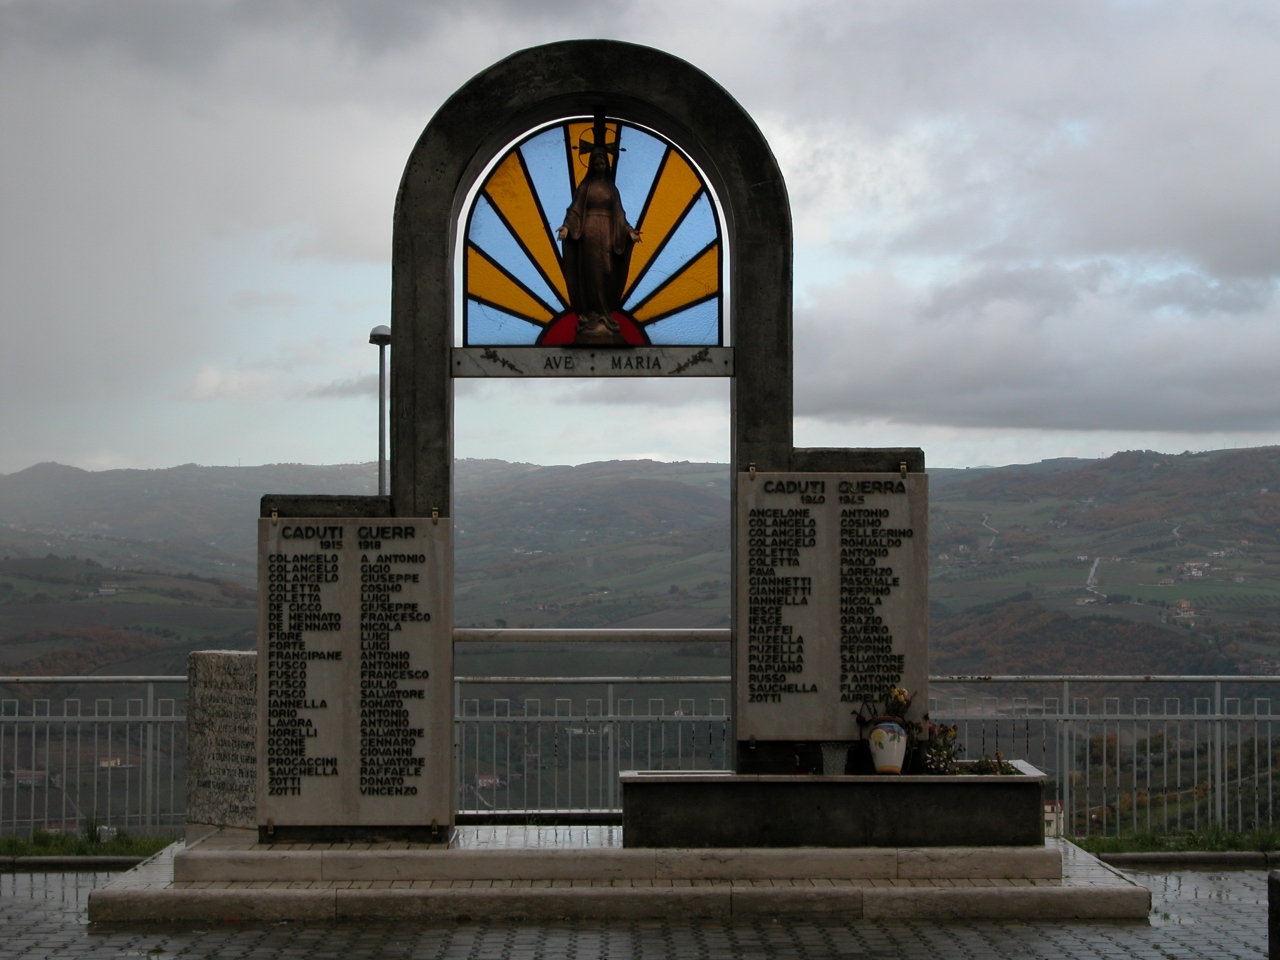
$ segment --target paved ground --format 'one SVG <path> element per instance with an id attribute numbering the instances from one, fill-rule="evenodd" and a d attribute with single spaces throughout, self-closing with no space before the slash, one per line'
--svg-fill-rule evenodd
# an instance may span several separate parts
<path id="1" fill-rule="evenodd" d="M 88 891 L 106 882 L 112 874 L 0 874 L 0 958 L 244 958 L 248 960 L 362 960 L 366 958 L 429 958 L 433 960 L 589 960 L 692 960 L 728 958 L 919 958 L 925 960 L 1004 958 L 1254 958 L 1266 956 L 1266 885 L 1263 871 L 1179 872 L 1131 875 L 1154 893 L 1151 923 L 886 922 L 882 921 L 737 923 L 669 921 L 524 925 L 368 923 L 174 926 L 88 925 L 84 917 Z"/>

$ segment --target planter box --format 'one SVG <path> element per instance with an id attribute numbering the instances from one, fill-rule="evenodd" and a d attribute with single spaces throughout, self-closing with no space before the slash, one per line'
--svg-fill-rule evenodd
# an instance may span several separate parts
<path id="1" fill-rule="evenodd" d="M 1039 846 L 1044 844 L 1043 787 L 1047 776 L 1024 761 L 1015 761 L 1021 776 L 759 776 L 711 772 L 631 772 L 621 774 L 624 846 L 678 848 L 825 847 Z"/>

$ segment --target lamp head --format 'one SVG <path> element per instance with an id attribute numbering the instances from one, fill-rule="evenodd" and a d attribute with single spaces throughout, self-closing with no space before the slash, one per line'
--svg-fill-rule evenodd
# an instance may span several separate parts
<path id="1" fill-rule="evenodd" d="M 369 342 L 376 345 L 383 346 L 389 345 L 391 341 L 391 329 L 386 325 L 377 325 L 370 331 Z"/>

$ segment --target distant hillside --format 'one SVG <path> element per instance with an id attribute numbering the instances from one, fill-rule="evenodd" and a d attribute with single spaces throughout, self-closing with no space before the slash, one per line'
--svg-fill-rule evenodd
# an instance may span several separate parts
<path id="1" fill-rule="evenodd" d="M 28 659 L 4 663 L 5 672 L 26 676 L 76 676 L 93 674 L 106 665 L 114 665 L 125 660 L 162 649 L 166 644 L 154 637 L 133 632 L 100 628 L 91 628 L 64 632 L 40 633 L 0 639 L 0 647 L 18 650 L 35 646 L 47 646 L 50 651 Z"/>
<path id="2" fill-rule="evenodd" d="M 728 623 L 729 534 L 729 491 L 726 465 L 621 461 L 539 468 L 522 465 L 517 478 L 504 478 L 492 462 L 459 463 L 458 487 L 456 620 L 460 625 L 505 623 L 510 626 L 591 627 L 640 619 L 634 626 L 708 626 Z"/>
<path id="3" fill-rule="evenodd" d="M 490 460 L 462 460 L 456 466 L 457 622 L 464 625 L 593 626 L 627 621 L 656 626 L 708 626 L 728 623 L 728 481 L 727 465 L 623 461 L 567 466 L 542 466 Z M 45 464 L 0 480 L 0 556 L 0 634 L 43 626 L 51 631 L 107 622 L 170 624 L 170 614 L 152 609 L 156 597 L 184 600 L 192 572 L 204 583 L 223 585 L 199 601 L 210 632 L 220 637 L 226 628 L 217 593 L 233 581 L 251 590 L 257 584 L 253 549 L 259 496 L 266 491 L 359 492 L 366 481 L 371 494 L 375 468 L 369 464 L 352 467 L 207 468 L 190 465 L 163 471 L 107 471 L 100 474 Z M 82 596 L 105 580 L 119 580 L 123 595 L 109 600 Z M 159 572 L 134 584 L 134 570 Z M 123 604 L 139 610 L 120 621 Z"/>
<path id="4" fill-rule="evenodd" d="M 1167 520 L 1215 512 L 1215 524 L 1231 533 L 1261 542 L 1278 542 L 1280 530 L 1280 447 L 1267 447 L 1170 455 L 1147 451 L 1128 451 L 1072 469 L 1048 474 L 1028 467 L 976 472 L 971 476 L 955 478 L 940 495 L 940 500 L 1027 500 L 1052 497 L 1074 502 L 1060 506 L 1055 519 L 1086 530 L 1104 530 L 1138 523 Z"/>
<path id="5" fill-rule="evenodd" d="M 931 621 L 931 672 L 951 675 L 1032 674 L 1236 674 L 1236 663 L 1202 637 L 1193 637 L 1165 628 L 1109 616 L 1072 617 L 1029 601 L 1016 601 Z"/>
<path id="6" fill-rule="evenodd" d="M 211 467 L 188 464 L 167 469 L 88 471 L 55 463 L 42 463 L 17 473 L 0 476 L 0 522 L 27 531 L 86 537 L 148 541 L 197 541 L 203 549 L 213 548 L 244 562 L 252 562 L 256 549 L 256 522 L 260 498 L 266 493 L 373 494 L 376 490 L 376 463 L 324 466 L 279 464 L 251 467 Z M 584 513 L 593 502 L 611 511 L 591 521 L 591 528 L 604 528 L 623 515 L 648 528 L 657 523 L 655 512 L 675 508 L 674 520 L 684 517 L 663 491 L 662 483 L 673 483 L 672 495 L 694 483 L 728 501 L 727 465 L 621 461 L 570 466 L 545 466 L 490 460 L 459 460 L 455 469 L 459 526 L 467 526 L 469 505 L 476 502 L 489 516 L 511 519 L 526 489 L 539 490 L 559 503 L 561 512 Z M 649 481 L 644 493 L 633 487 L 630 496 L 611 493 L 619 483 Z M 695 514 L 707 510 L 690 502 Z"/>
<path id="7" fill-rule="evenodd" d="M 166 469 L 88 471 L 55 463 L 41 463 L 17 473 L 0 476 L 0 520 L 30 530 L 47 530 L 54 533 L 160 541 L 188 537 L 247 561 L 254 556 L 259 498 L 266 493 L 371 494 L 376 493 L 376 464 L 321 466 L 280 464 L 252 467 L 210 467 L 188 464 Z"/>
<path id="8" fill-rule="evenodd" d="M 1066 661 L 1056 647 L 1121 656 L 1136 666 L 1145 657 L 1171 656 L 1185 667 L 1203 657 L 1225 657 L 1253 672 L 1280 671 L 1280 446 L 1174 455 L 1135 450 L 1100 460 L 1063 458 L 1036 463 L 961 470 L 930 468 L 930 592 L 941 657 L 983 672 Z M 463 459 L 456 464 L 456 621 L 460 626 L 724 626 L 729 614 L 729 480 L 727 464 L 620 461 L 555 466 Z M 100 568 L 66 567 L 72 583 L 53 584 L 57 566 L 0 567 L 0 634 L 139 625 L 175 631 L 174 644 L 198 643 L 206 636 L 242 643 L 252 624 L 252 604 L 239 608 L 216 584 L 255 585 L 255 522 L 260 496 L 267 492 L 372 493 L 377 467 L 370 463 L 330 467 L 286 464 L 239 468 L 186 465 L 166 470 L 85 471 L 50 463 L 0 478 L 0 558 L 91 558 Z M 975 608 L 1025 593 L 1055 633 L 1018 632 L 1006 623 L 992 647 L 996 621 L 973 621 Z M 118 599 L 73 597 L 108 576 L 143 576 Z M 199 601 L 181 599 L 191 590 L 203 593 Z M 1077 637 L 1075 620 L 1092 625 Z"/>

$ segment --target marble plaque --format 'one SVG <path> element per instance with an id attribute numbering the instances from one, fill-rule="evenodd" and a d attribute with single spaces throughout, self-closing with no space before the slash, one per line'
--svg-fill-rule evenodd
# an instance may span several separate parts
<path id="1" fill-rule="evenodd" d="M 259 613 L 258 824 L 284 826 L 421 826 L 452 824 L 452 641 L 451 527 L 448 518 L 292 519 L 259 519 Z"/>
<path id="2" fill-rule="evenodd" d="M 905 687 L 915 698 L 910 719 L 917 719 L 927 710 L 927 575 L 927 474 L 883 473 L 758 473 L 738 473 L 735 659 L 736 739 L 846 741 L 862 737 L 855 718 L 861 708 L 865 717 L 892 686 Z"/>
<path id="3" fill-rule="evenodd" d="M 188 654 L 186 797 L 188 823 L 253 829 L 255 823 L 257 707 L 255 694 L 257 653 L 240 651 L 199 651 Z"/>

